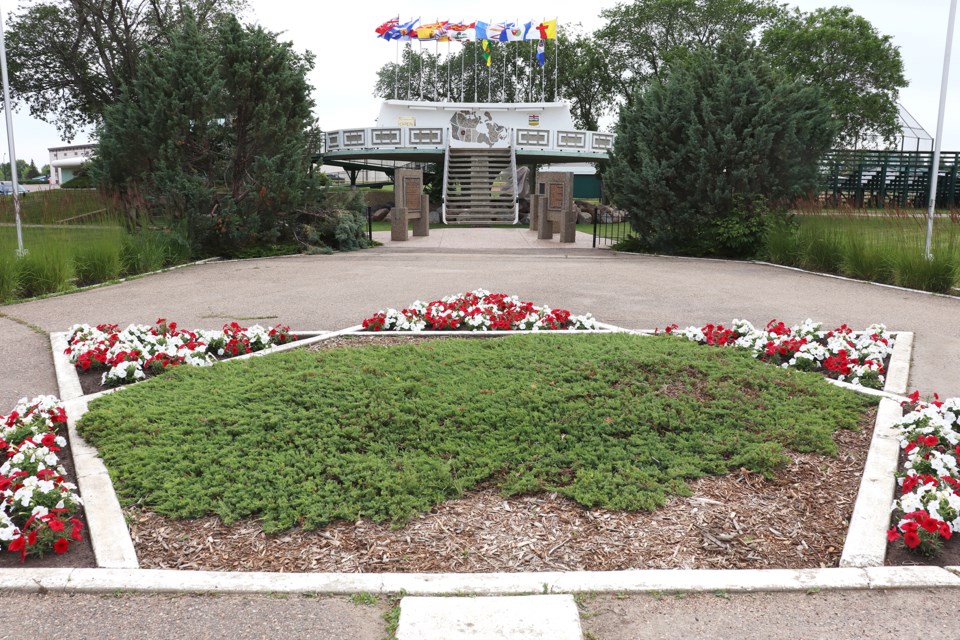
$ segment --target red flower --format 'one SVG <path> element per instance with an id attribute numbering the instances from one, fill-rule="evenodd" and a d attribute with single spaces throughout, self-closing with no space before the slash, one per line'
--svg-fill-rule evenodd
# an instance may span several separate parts
<path id="1" fill-rule="evenodd" d="M 54 532 L 60 532 L 64 530 L 65 526 L 62 520 L 56 518 L 52 518 L 47 523 L 50 529 Z"/>
<path id="2" fill-rule="evenodd" d="M 904 534 L 904 543 L 908 548 L 913 549 L 917 547 L 921 544 L 921 540 L 919 536 L 914 532 L 909 532 Z"/>
<path id="3" fill-rule="evenodd" d="M 893 541 L 897 540 L 900 536 L 900 535 L 895 526 L 887 531 L 887 541 Z"/>
<path id="4" fill-rule="evenodd" d="M 923 437 L 923 442 L 924 446 L 933 447 L 940 443 L 937 437 L 932 435 L 927 436 Z"/>
<path id="5" fill-rule="evenodd" d="M 13 552 L 24 550 L 26 545 L 26 539 L 21 535 L 11 541 L 8 547 L 8 551 Z"/>
<path id="6" fill-rule="evenodd" d="M 82 540 L 82 532 L 83 524 L 79 519 L 73 518 L 69 521 L 73 524 L 70 536 L 72 540 L 78 541 Z"/>
<path id="7" fill-rule="evenodd" d="M 941 522 L 939 528 L 939 533 L 944 539 L 949 540 L 952 535 L 952 531 L 949 525 L 945 522 Z"/>
<path id="8" fill-rule="evenodd" d="M 57 554 L 61 554 L 65 553 L 68 549 L 70 544 L 69 540 L 65 538 L 58 538 L 53 545 L 54 552 Z"/>

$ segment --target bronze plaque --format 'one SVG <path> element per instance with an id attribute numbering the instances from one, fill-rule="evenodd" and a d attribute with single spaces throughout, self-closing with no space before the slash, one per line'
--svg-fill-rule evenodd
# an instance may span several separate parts
<path id="1" fill-rule="evenodd" d="M 421 199 L 422 181 L 414 177 L 405 177 L 403 182 L 404 205 L 410 212 L 420 212 L 421 208 Z"/>
<path id="2" fill-rule="evenodd" d="M 547 208 L 550 211 L 561 211 L 564 209 L 565 193 L 565 185 L 562 183 L 550 183 L 549 186 Z"/>

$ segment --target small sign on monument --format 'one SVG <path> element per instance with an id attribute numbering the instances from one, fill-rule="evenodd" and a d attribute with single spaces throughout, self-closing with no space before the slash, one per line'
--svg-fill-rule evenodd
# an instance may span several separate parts
<path id="1" fill-rule="evenodd" d="M 405 127 L 412 127 L 416 126 L 416 117 L 399 116 L 398 119 L 398 126 Z"/>

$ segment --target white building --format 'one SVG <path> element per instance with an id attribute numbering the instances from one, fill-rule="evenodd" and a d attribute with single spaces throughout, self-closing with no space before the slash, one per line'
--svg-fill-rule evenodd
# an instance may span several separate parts
<path id="1" fill-rule="evenodd" d="M 96 143 L 49 148 L 50 182 L 52 186 L 58 187 L 76 176 L 79 169 L 85 165 L 96 152 Z"/>

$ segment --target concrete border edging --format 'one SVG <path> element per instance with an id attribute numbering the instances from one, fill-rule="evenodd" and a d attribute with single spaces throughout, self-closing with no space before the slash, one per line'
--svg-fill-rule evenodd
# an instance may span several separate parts
<path id="1" fill-rule="evenodd" d="M 71 364 L 65 352 L 68 347 L 67 336 L 66 332 L 49 333 L 56 377 L 59 390 L 59 398 L 64 402 L 84 396 L 75 366 Z"/>
<path id="2" fill-rule="evenodd" d="M 887 544 L 886 532 L 890 523 L 890 511 L 896 487 L 896 474 L 899 451 L 899 445 L 893 425 L 903 415 L 899 403 L 887 397 L 880 401 L 874 430 L 840 560 L 840 567 L 878 567 L 884 564 Z"/>
<path id="3" fill-rule="evenodd" d="M 895 343 L 887 371 L 886 380 L 883 390 L 894 394 L 903 395 L 907 392 L 914 336 L 913 332 L 900 331 L 895 333 Z"/>
<path id="4" fill-rule="evenodd" d="M 98 567 L 117 569 L 139 569 L 136 552 L 118 499 L 108 472 L 96 449 L 89 445 L 76 431 L 77 420 L 84 415 L 88 407 L 89 398 L 78 398 L 64 402 L 67 417 L 68 436 L 78 485 L 88 526 L 87 534 L 92 544 Z"/>
<path id="5" fill-rule="evenodd" d="M 699 570 L 644 570 L 601 572 L 556 572 L 501 574 L 372 574 L 221 572 L 142 569 L 0 569 L 0 589 L 23 592 L 106 593 L 121 591 L 133 593 L 220 593 L 224 594 L 289 593 L 344 595 L 366 592 L 379 595 L 405 593 L 409 595 L 501 595 L 575 593 L 723 592 L 742 593 L 776 591 L 861 590 L 907 588 L 960 587 L 960 577 L 951 570 L 938 567 L 875 567 L 871 568 Z"/>

